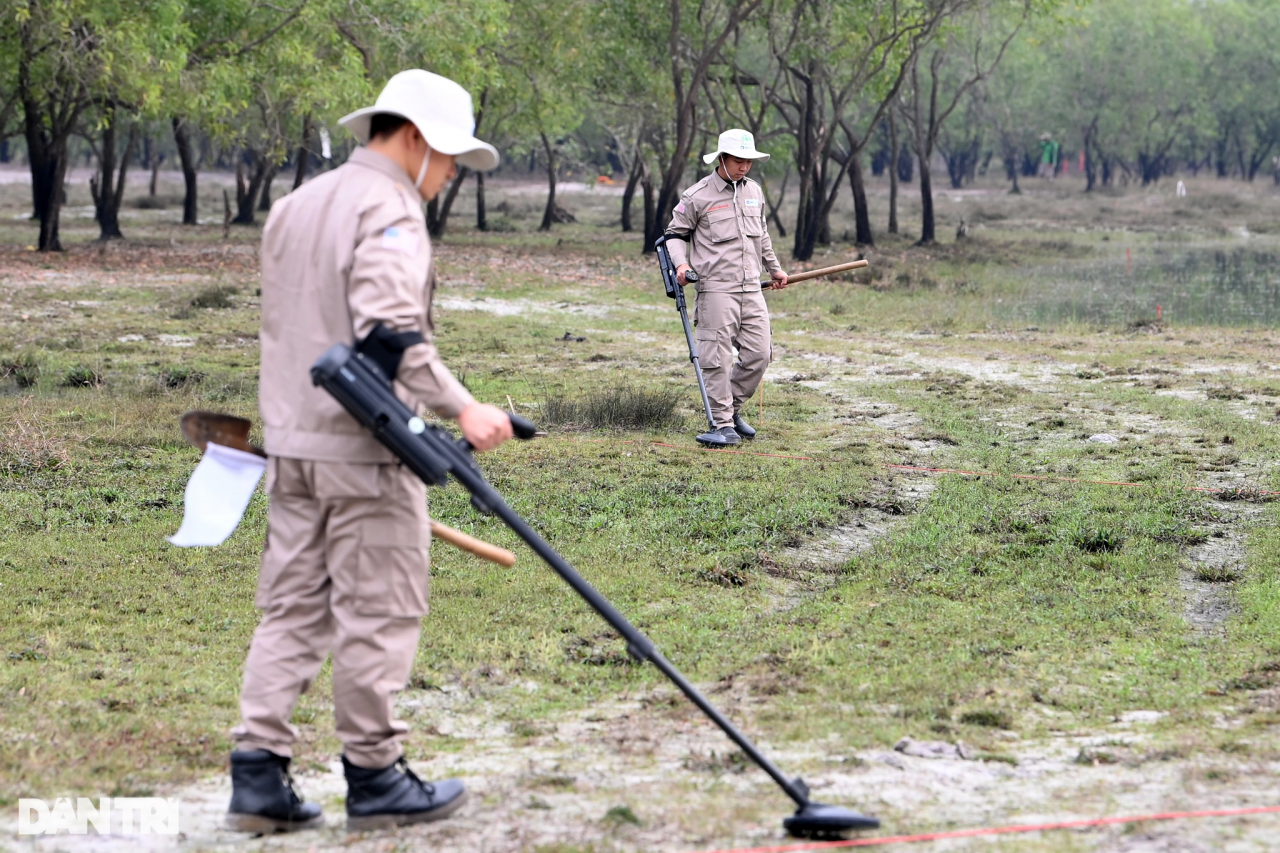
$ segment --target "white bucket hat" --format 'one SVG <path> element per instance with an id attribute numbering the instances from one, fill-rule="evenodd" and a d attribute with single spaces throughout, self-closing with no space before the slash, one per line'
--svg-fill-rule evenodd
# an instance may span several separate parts
<path id="1" fill-rule="evenodd" d="M 704 163 L 709 164 L 715 161 L 721 154 L 725 154 L 744 159 L 766 161 L 770 158 L 769 154 L 756 150 L 753 136 L 750 132 L 740 129 L 731 129 L 720 134 L 717 150 L 703 156 Z"/>
<path id="2" fill-rule="evenodd" d="M 400 116 L 413 123 L 433 150 L 456 156 L 459 164 L 484 173 L 496 168 L 501 158 L 493 146 L 474 137 L 475 124 L 471 96 L 463 87 L 448 78 L 420 69 L 412 69 L 398 73 L 390 79 L 378 97 L 374 106 L 358 110 L 340 119 L 339 123 L 353 133 L 362 144 L 368 144 L 372 117 L 377 114 L 390 114 Z"/>

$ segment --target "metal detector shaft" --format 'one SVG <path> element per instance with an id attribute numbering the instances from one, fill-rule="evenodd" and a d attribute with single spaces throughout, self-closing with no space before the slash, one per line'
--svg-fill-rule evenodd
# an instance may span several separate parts
<path id="1" fill-rule="evenodd" d="M 650 661 L 791 798 L 801 808 L 809 805 L 808 788 L 800 778 L 790 780 L 702 695 L 649 641 L 505 502 L 499 492 L 488 483 L 472 457 L 470 445 L 440 427 L 424 423 L 398 399 L 385 379 L 347 346 L 339 343 L 328 350 L 311 368 L 312 383 L 323 387 L 408 468 L 430 485 L 444 485 L 451 474 L 472 496 L 472 505 L 482 512 L 495 514 L 538 554 L 571 588 L 625 640 L 628 652 L 639 661 Z M 511 415 L 516 436 L 530 439 L 537 428 L 525 419 Z"/>
<path id="2" fill-rule="evenodd" d="M 683 287 L 676 296 L 677 307 L 679 312 L 690 353 L 690 360 L 693 365 L 706 417 L 711 431 L 715 431 L 716 427 L 712 414 L 698 355 L 691 325 L 689 320 Z"/>
<path id="3" fill-rule="evenodd" d="M 677 239 L 665 234 L 655 242 L 655 249 L 657 253 L 667 295 L 675 300 L 680 315 L 699 389 L 710 431 L 714 432 L 717 428 L 712 413 L 701 368 L 691 324 L 688 315 L 684 289 L 679 283 L 678 276 L 666 245 L 669 239 Z M 688 282 L 695 284 L 698 280 L 696 274 L 691 270 L 686 273 Z"/>

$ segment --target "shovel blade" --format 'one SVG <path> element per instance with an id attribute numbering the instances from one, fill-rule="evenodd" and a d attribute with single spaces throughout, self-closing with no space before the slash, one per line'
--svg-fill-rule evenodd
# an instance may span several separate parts
<path id="1" fill-rule="evenodd" d="M 252 423 L 247 419 L 227 414 L 202 411 L 191 411 L 183 415 L 180 422 L 182 431 L 188 441 L 203 452 L 209 442 L 258 455 L 265 456 L 263 451 L 250 443 L 249 438 Z"/>

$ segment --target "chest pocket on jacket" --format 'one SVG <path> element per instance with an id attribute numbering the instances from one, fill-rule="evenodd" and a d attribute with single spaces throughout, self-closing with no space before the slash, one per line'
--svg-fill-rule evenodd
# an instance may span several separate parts
<path id="1" fill-rule="evenodd" d="M 746 208 L 743 218 L 744 234 L 749 237 L 756 238 L 763 236 L 764 232 L 764 221 L 759 208 Z"/>
<path id="2" fill-rule="evenodd" d="M 707 215 L 707 221 L 710 243 L 721 243 L 738 237 L 738 231 L 734 209 L 732 205 L 727 205 L 722 208 L 711 211 Z"/>

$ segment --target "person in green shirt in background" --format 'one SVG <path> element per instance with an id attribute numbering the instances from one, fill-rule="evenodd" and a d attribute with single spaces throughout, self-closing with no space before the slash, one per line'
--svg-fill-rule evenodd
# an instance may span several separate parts
<path id="1" fill-rule="evenodd" d="M 1053 179 L 1056 175 L 1058 167 L 1060 154 L 1060 146 L 1049 132 L 1045 132 L 1040 137 L 1041 159 L 1038 171 L 1038 176 Z"/>

